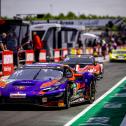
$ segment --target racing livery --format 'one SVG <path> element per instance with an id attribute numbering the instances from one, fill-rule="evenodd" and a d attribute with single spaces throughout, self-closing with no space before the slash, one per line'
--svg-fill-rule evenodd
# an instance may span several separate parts
<path id="1" fill-rule="evenodd" d="M 80 72 L 78 73 L 83 73 L 87 71 L 90 72 L 95 75 L 97 79 L 103 78 L 104 69 L 103 67 L 103 63 L 100 63 L 96 62 L 95 57 L 89 54 L 84 54 L 80 55 L 69 55 L 64 59 L 65 60 L 61 63 L 66 64 L 70 66 L 76 70 L 74 71 Z"/>
<path id="2" fill-rule="evenodd" d="M 112 50 L 112 51 L 109 55 L 111 63 L 113 61 L 126 61 L 126 48 L 124 48 L 120 49 Z"/>
<path id="3" fill-rule="evenodd" d="M 74 73 L 73 69 L 66 65 L 55 63 L 35 63 L 37 64 L 26 65 L 20 68 L 13 73 L 7 80 L 3 81 L 0 82 L 1 83 L 0 88 L 0 102 L 1 104 L 6 103 L 17 103 L 15 104 L 22 103 L 29 103 L 42 106 L 53 106 L 69 108 L 71 104 L 74 104 L 80 102 L 89 101 L 89 103 L 92 103 L 95 99 L 95 83 L 96 83 L 94 75 L 89 72 L 86 72 L 82 74 L 76 73 Z"/>

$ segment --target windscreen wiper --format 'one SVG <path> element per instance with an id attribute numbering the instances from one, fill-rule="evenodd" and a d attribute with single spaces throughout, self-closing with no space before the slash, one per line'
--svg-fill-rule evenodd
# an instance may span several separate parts
<path id="1" fill-rule="evenodd" d="M 40 69 L 33 78 L 34 81 L 40 72 L 41 70 L 41 69 Z"/>

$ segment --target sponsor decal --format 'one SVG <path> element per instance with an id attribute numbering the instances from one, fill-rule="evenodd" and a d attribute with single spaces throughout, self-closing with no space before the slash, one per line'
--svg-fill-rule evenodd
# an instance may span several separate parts
<path id="1" fill-rule="evenodd" d="M 16 86 L 16 89 L 21 90 L 25 90 L 26 88 L 26 86 Z"/>

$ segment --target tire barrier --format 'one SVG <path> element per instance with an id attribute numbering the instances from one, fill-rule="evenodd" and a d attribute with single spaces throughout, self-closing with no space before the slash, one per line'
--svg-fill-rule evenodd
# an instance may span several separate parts
<path id="1" fill-rule="evenodd" d="M 39 62 L 46 62 L 47 61 L 46 58 L 47 54 L 46 56 L 46 50 L 41 50 L 40 53 L 39 58 Z"/>
<path id="2" fill-rule="evenodd" d="M 54 49 L 54 62 L 60 62 L 60 49 Z"/>
<path id="3" fill-rule="evenodd" d="M 4 51 L 0 53 L 2 59 L 0 63 L 1 68 L 0 72 L 0 76 L 8 76 L 12 74 L 14 70 L 13 56 L 13 52 L 11 51 Z"/>
<path id="4" fill-rule="evenodd" d="M 32 64 L 34 61 L 34 51 L 32 50 L 26 50 L 26 64 Z"/>

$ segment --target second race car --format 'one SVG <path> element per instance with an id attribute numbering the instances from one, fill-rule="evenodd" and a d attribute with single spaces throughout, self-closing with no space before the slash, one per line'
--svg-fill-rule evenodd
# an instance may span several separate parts
<path id="1" fill-rule="evenodd" d="M 122 48 L 122 49 L 111 50 L 113 51 L 109 54 L 110 60 L 110 62 L 115 61 L 126 61 L 126 48 Z"/>
<path id="2" fill-rule="evenodd" d="M 98 79 L 103 78 L 104 70 L 103 63 L 100 63 L 96 62 L 95 57 L 91 55 L 87 54 L 83 54 L 81 55 L 69 55 L 65 58 L 63 62 L 61 62 L 61 63 L 69 65 L 71 67 L 76 71 L 80 73 L 83 73 L 87 71 L 93 73 L 96 77 Z"/>

